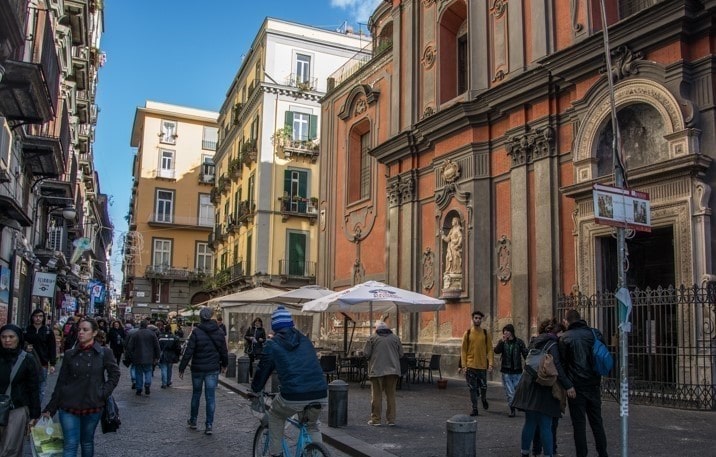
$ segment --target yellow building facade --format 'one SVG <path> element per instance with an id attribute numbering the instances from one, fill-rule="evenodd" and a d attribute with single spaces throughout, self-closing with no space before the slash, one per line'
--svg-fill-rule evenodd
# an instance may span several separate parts
<path id="1" fill-rule="evenodd" d="M 210 196 L 214 178 L 213 158 L 216 147 L 218 113 L 162 103 L 148 101 L 136 111 L 129 145 L 138 149 L 133 162 L 133 187 L 128 216 L 129 231 L 125 239 L 124 256 L 125 291 L 131 311 L 136 317 L 160 317 L 183 310 L 187 305 L 203 301 L 208 297 L 201 293 L 205 280 L 213 274 L 213 254 L 208 244 L 208 238 L 214 224 L 214 209 Z"/>

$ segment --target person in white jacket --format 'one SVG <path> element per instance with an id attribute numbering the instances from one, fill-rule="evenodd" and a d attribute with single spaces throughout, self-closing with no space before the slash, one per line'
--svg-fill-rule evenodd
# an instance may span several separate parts
<path id="1" fill-rule="evenodd" d="M 388 426 L 394 426 L 396 417 L 395 395 L 397 383 L 401 373 L 400 358 L 404 355 L 400 339 L 390 330 L 385 322 L 380 321 L 376 323 L 376 331 L 367 341 L 364 348 L 364 354 L 368 361 L 368 377 L 371 383 L 371 418 L 367 424 L 377 426 L 381 425 L 382 403 L 383 392 L 385 394 L 387 406 L 386 411 L 386 421 Z"/>

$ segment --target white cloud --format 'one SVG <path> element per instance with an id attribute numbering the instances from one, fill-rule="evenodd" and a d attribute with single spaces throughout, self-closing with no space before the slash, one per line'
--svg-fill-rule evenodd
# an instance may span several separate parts
<path id="1" fill-rule="evenodd" d="M 347 10 L 351 16 L 351 20 L 360 23 L 367 23 L 370 16 L 375 10 L 376 8 L 383 0 L 331 0 L 331 6 Z"/>

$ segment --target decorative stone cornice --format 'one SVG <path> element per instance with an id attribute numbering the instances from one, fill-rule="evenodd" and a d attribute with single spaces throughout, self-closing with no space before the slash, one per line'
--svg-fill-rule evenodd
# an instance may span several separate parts
<path id="1" fill-rule="evenodd" d="M 512 168 L 528 164 L 540 159 L 551 156 L 555 153 L 555 146 L 554 129 L 550 126 L 529 130 L 523 134 L 514 136 L 509 139 L 506 145 L 507 153 L 512 159 Z"/>
<path id="2" fill-rule="evenodd" d="M 338 116 L 342 120 L 346 120 L 353 115 L 359 115 L 366 111 L 368 106 L 376 102 L 380 94 L 378 90 L 367 84 L 359 84 L 354 87 L 347 96 Z"/>
<path id="3" fill-rule="evenodd" d="M 415 196 L 416 176 L 417 170 L 412 170 L 401 175 L 399 175 L 391 179 L 388 184 L 388 196 L 389 206 L 392 207 L 398 206 L 404 203 L 408 203 L 414 201 Z"/>

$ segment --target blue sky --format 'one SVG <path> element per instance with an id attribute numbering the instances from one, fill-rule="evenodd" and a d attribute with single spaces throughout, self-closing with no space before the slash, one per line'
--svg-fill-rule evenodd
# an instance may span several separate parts
<path id="1" fill-rule="evenodd" d="M 118 292 L 121 279 L 121 238 L 128 228 L 124 218 L 128 209 L 131 187 L 131 164 L 135 150 L 129 146 L 132 123 L 136 108 L 151 100 L 215 111 L 219 110 L 229 85 L 264 18 L 268 16 L 323 28 L 336 29 L 346 21 L 355 29 L 366 23 L 370 14 L 382 0 L 265 0 L 256 2 L 243 0 L 210 0 L 198 3 L 164 0 L 105 0 L 105 30 L 100 47 L 107 56 L 106 64 L 100 69 L 97 100 L 100 110 L 95 143 L 95 164 L 100 176 L 101 191 L 110 196 L 110 215 L 115 227 L 115 240 L 112 258 L 112 270 Z"/>

